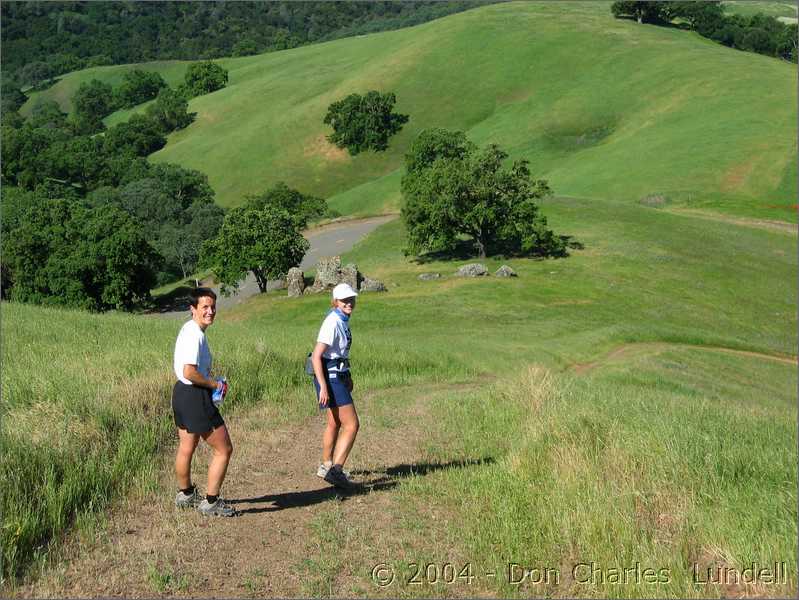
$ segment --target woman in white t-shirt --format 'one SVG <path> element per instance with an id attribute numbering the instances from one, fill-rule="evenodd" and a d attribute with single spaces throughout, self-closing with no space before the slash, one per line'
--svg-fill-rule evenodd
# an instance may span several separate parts
<path id="1" fill-rule="evenodd" d="M 359 421 L 352 397 L 353 383 L 349 366 L 349 354 L 352 338 L 348 323 L 355 306 L 357 294 L 350 285 L 343 283 L 334 287 L 332 295 L 332 309 L 323 321 L 312 356 L 314 379 L 320 410 L 326 410 L 327 422 L 322 441 L 322 461 L 316 474 L 338 488 L 351 489 L 353 485 L 343 467 L 354 443 L 359 427 Z"/>

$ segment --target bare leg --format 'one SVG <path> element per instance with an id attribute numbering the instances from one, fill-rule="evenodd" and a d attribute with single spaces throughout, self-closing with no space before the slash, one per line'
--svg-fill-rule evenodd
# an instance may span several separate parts
<path id="1" fill-rule="evenodd" d="M 200 438 L 199 434 L 190 433 L 184 429 L 178 429 L 179 439 L 179 444 L 175 461 L 175 470 L 179 489 L 188 489 L 191 485 L 191 464 L 194 452 L 196 448 Z"/>
<path id="2" fill-rule="evenodd" d="M 212 447 L 213 453 L 208 470 L 208 475 L 207 494 L 213 496 L 218 495 L 225 477 L 227 469 L 233 450 L 232 443 L 225 425 L 223 425 L 208 433 L 202 434 L 203 439 Z"/>
<path id="3" fill-rule="evenodd" d="M 332 462 L 334 449 L 341 424 L 336 413 L 334 413 L 334 409 L 327 409 L 327 424 L 323 436 L 322 463 Z"/>
<path id="4" fill-rule="evenodd" d="M 335 451 L 333 459 L 334 464 L 343 466 L 347 459 L 353 445 L 359 429 L 359 420 L 354 405 L 352 404 L 330 409 L 330 411 L 340 423 L 340 430 L 339 437 L 335 444 Z"/>

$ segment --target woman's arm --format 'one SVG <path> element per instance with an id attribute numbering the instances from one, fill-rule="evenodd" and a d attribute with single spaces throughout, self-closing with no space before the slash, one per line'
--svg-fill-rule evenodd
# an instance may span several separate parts
<path id="1" fill-rule="evenodd" d="M 184 364 L 183 369 L 183 374 L 184 378 L 199 386 L 208 388 L 215 390 L 219 385 L 217 381 L 206 377 L 199 372 L 196 365 L 188 364 Z"/>
<path id="2" fill-rule="evenodd" d="M 321 342 L 317 342 L 312 354 L 312 362 L 316 380 L 320 387 L 319 398 L 319 404 L 322 406 L 327 406 L 329 397 L 324 370 L 322 355 L 327 350 L 329 346 Z"/>

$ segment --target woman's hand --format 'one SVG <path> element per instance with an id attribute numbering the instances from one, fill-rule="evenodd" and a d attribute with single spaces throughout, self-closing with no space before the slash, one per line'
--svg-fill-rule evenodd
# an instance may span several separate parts
<path id="1" fill-rule="evenodd" d="M 327 406 L 329 401 L 329 397 L 328 390 L 326 385 L 323 380 L 320 384 L 319 399 L 319 405 L 323 407 Z"/>

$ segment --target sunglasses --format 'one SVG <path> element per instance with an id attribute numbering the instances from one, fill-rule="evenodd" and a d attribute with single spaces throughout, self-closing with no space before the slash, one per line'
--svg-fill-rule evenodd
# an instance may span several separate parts
<path id="1" fill-rule="evenodd" d="M 354 298 L 339 299 L 338 301 L 344 304 L 350 305 L 354 305 L 356 301 L 356 298 L 352 297 Z"/>

